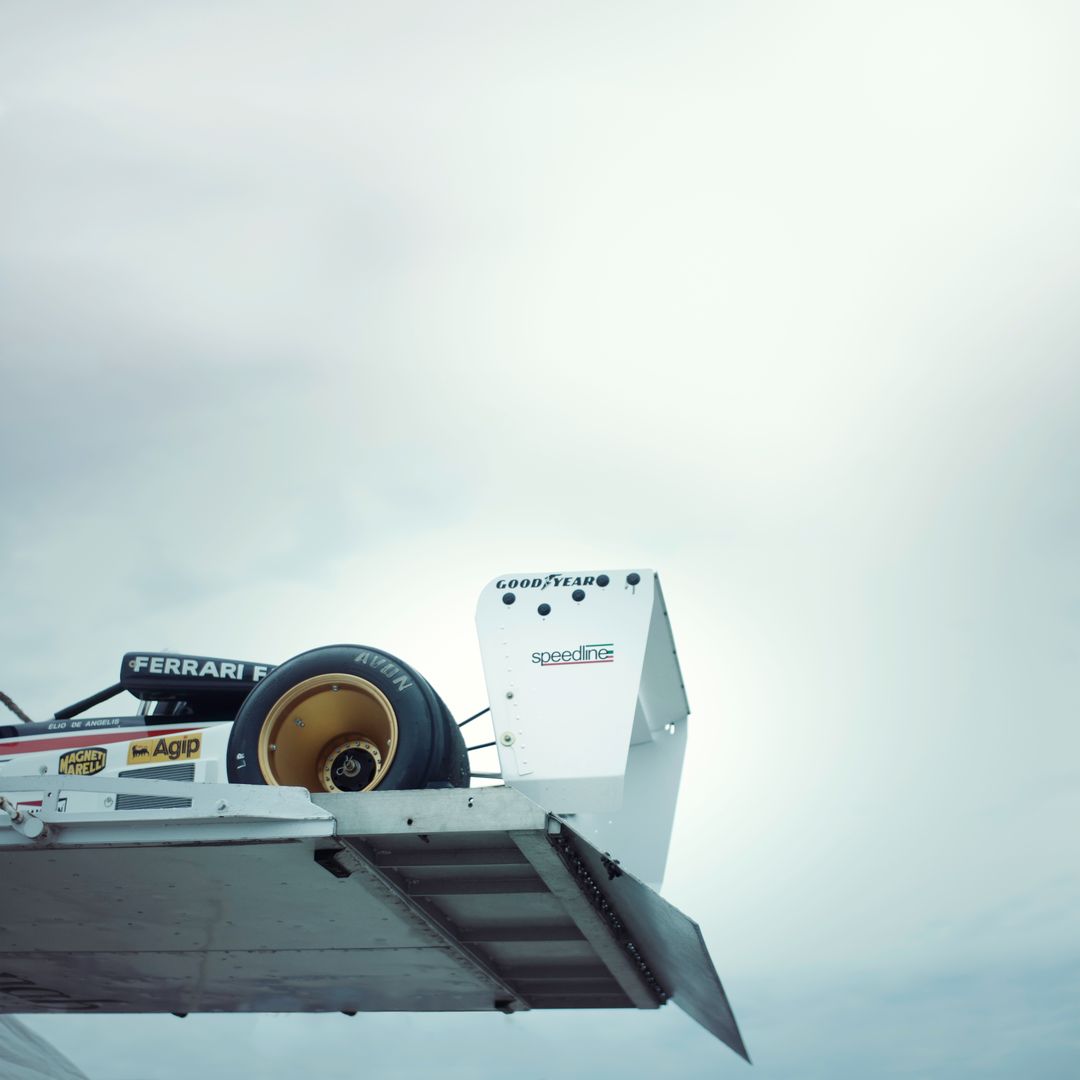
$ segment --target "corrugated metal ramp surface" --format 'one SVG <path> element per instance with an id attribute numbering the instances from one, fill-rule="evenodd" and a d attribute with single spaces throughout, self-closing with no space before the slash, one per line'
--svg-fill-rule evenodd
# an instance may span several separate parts
<path id="1" fill-rule="evenodd" d="M 120 795 L 193 796 L 191 808 L 73 815 L 57 812 L 60 790 L 45 794 L 46 836 L 32 841 L 0 828 L 0 877 L 5 883 L 5 917 L 0 927 L 0 1012 L 389 1011 L 519 1010 L 549 1008 L 655 1008 L 671 998 L 726 1044 L 746 1056 L 734 1017 L 695 924 L 525 797 L 509 788 L 307 796 L 291 790 L 112 779 L 106 783 Z M 64 778 L 55 784 L 91 788 L 94 778 Z"/>

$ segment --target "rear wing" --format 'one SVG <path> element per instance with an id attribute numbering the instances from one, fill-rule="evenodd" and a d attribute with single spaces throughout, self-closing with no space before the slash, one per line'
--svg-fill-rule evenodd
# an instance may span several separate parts
<path id="1" fill-rule="evenodd" d="M 573 828 L 601 850 L 613 851 L 634 874 L 657 887 L 664 874 L 685 750 L 689 709 L 658 574 L 648 569 L 506 574 L 495 579 L 482 591 L 477 610 L 477 626 L 503 781 L 573 824 Z"/>

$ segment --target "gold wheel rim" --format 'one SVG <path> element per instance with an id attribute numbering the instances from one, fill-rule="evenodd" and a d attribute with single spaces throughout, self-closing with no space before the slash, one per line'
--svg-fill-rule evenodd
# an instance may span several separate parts
<path id="1" fill-rule="evenodd" d="M 394 709 L 380 689 L 366 679 L 343 673 L 331 673 L 310 678 L 291 687 L 274 703 L 263 722 L 259 735 L 258 754 L 261 774 L 270 785 L 305 787 L 313 793 L 337 792 L 341 790 L 333 781 L 330 766 L 335 755 L 352 747 L 369 747 L 376 770 L 368 783 L 357 790 L 371 790 L 380 784 L 391 766 L 398 745 L 398 725 Z"/>

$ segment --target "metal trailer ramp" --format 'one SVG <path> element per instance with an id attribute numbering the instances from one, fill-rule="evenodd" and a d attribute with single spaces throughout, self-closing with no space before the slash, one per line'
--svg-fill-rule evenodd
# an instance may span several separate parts
<path id="1" fill-rule="evenodd" d="M 6 782 L 43 801 L 38 815 L 15 824 L 0 814 L 0 871 L 4 900 L 0 932 L 0 1012 L 475 1011 L 557 1008 L 656 1008 L 670 999 L 737 1053 L 748 1055 L 697 925 L 521 793 L 507 787 L 308 796 L 304 790 L 93 777 L 48 777 Z M 105 808 L 99 813 L 64 813 L 65 790 L 101 791 Z"/>

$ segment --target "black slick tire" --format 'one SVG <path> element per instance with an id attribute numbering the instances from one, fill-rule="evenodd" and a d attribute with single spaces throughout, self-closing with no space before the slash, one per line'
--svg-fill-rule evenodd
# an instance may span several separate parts
<path id="1" fill-rule="evenodd" d="M 305 680 L 338 675 L 363 679 L 381 692 L 392 707 L 398 730 L 397 747 L 388 769 L 376 785 L 378 789 L 413 789 L 431 786 L 469 786 L 468 763 L 462 736 L 437 694 L 415 669 L 391 654 L 362 645 L 332 645 L 309 650 L 279 665 L 250 692 L 237 713 L 227 752 L 227 773 L 230 783 L 259 784 L 276 783 L 274 777 L 264 775 L 260 764 L 260 738 L 268 717 L 280 699 Z"/>

